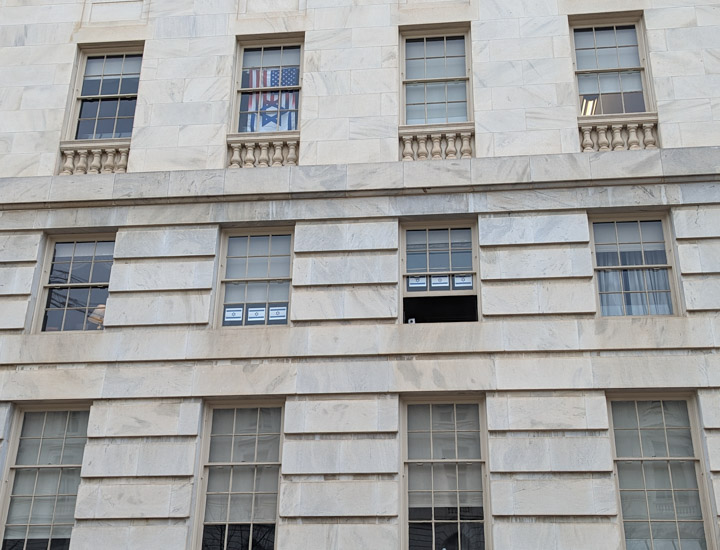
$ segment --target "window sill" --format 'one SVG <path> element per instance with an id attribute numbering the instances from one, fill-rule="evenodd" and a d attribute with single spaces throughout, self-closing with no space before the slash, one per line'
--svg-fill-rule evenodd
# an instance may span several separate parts
<path id="1" fill-rule="evenodd" d="M 473 122 L 464 122 L 460 123 L 427 124 L 419 125 L 407 125 L 399 127 L 400 151 L 401 161 L 425 160 L 429 159 L 436 160 L 461 158 L 465 159 L 474 157 L 475 146 L 474 142 L 475 126 Z"/>
<path id="2" fill-rule="evenodd" d="M 656 112 L 639 113 L 584 116 L 578 117 L 579 134 L 580 144 L 583 152 L 595 152 L 652 149 L 658 149 L 657 125 L 658 117 Z"/>
<path id="3" fill-rule="evenodd" d="M 298 130 L 288 132 L 273 132 L 228 134 L 227 139 L 230 158 L 228 167 L 232 169 L 275 166 L 297 165 L 300 134 Z"/>
<path id="4" fill-rule="evenodd" d="M 83 140 L 64 141 L 60 143 L 60 148 L 63 158 L 60 175 L 96 174 L 103 173 L 126 173 L 131 138 L 123 138 L 121 139 Z"/>

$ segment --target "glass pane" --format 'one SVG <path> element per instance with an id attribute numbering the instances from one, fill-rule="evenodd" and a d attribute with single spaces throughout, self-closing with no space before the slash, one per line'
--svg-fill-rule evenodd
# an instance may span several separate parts
<path id="1" fill-rule="evenodd" d="M 435 104 L 427 104 L 427 123 L 441 123 L 446 122 L 446 103 L 437 103 Z"/>
<path id="2" fill-rule="evenodd" d="M 446 102 L 446 92 L 444 83 L 429 83 L 426 87 L 427 101 L 435 103 L 440 102 Z"/>
<path id="3" fill-rule="evenodd" d="M 645 244 L 643 248 L 645 256 L 645 263 L 650 265 L 655 264 L 667 264 L 667 258 L 664 243 L 652 243 L 650 244 Z M 669 289 L 668 285 L 663 287 L 657 287 L 657 289 Z M 663 273 L 667 274 L 667 270 L 663 270 Z"/>
<path id="4" fill-rule="evenodd" d="M 230 481 L 230 467 L 211 467 L 208 471 L 208 481 L 207 492 L 225 492 L 229 491 Z"/>
<path id="5" fill-rule="evenodd" d="M 279 472 L 279 466 L 259 466 L 257 467 L 255 492 L 277 492 L 278 488 Z"/>
<path id="6" fill-rule="evenodd" d="M 644 462 L 643 467 L 645 474 L 645 480 L 647 489 L 671 489 L 670 477 L 668 467 L 668 463 L 664 461 L 659 461 L 657 462 Z"/>
<path id="7" fill-rule="evenodd" d="M 273 494 L 256 494 L 253 512 L 253 520 L 262 521 L 274 521 L 276 517 L 277 507 L 277 495 Z"/>
<path id="8" fill-rule="evenodd" d="M 115 128 L 115 137 L 121 138 L 122 137 L 130 137 L 132 134 L 133 118 L 121 118 L 117 120 Z"/>
<path id="9" fill-rule="evenodd" d="M 646 499 L 646 493 L 643 491 L 620 491 L 623 519 L 647 519 L 648 513 Z"/>
<path id="10" fill-rule="evenodd" d="M 634 461 L 628 461 L 626 462 L 618 462 L 617 464 L 620 489 L 644 489 L 645 487 L 643 478 L 642 463 Z"/>
<path id="11" fill-rule="evenodd" d="M 213 411 L 211 434 L 232 434 L 233 432 L 234 411 L 231 409 L 217 409 Z"/>
<path id="12" fill-rule="evenodd" d="M 455 550 L 459 548 L 457 541 L 458 541 L 458 526 L 455 522 L 450 524 L 444 523 L 435 524 L 435 550 Z"/>
<path id="13" fill-rule="evenodd" d="M 55 503 L 55 497 L 40 497 L 34 499 L 32 509 L 30 520 L 30 524 L 48 524 L 52 523 L 53 511 Z"/>
<path id="14" fill-rule="evenodd" d="M 450 260 L 448 251 L 430 251 L 429 256 L 429 264 L 430 262 L 429 271 L 450 271 Z"/>
<path id="15" fill-rule="evenodd" d="M 600 292 L 620 292 L 622 289 L 619 271 L 613 270 L 606 271 L 598 271 L 598 286 Z"/>
<path id="16" fill-rule="evenodd" d="M 434 518 L 437 520 L 457 520 L 458 516 L 458 496 L 457 492 L 434 492 L 433 494 L 434 498 L 433 509 Z"/>
<path id="17" fill-rule="evenodd" d="M 279 460 L 279 453 L 280 435 L 265 435 L 258 437 L 257 460 L 259 461 L 274 462 Z"/>
<path id="18" fill-rule="evenodd" d="M 628 522 L 624 522 L 624 527 L 626 542 L 626 546 L 627 550 L 648 550 L 652 548 L 652 544 L 650 534 L 650 527 L 648 523 Z"/>
<path id="19" fill-rule="evenodd" d="M 131 117 L 134 115 L 137 101 L 136 99 L 121 99 L 119 105 L 118 112 L 118 116 L 125 117 Z"/>
<path id="20" fill-rule="evenodd" d="M 637 36 L 635 26 L 631 25 L 632 26 L 620 26 L 616 27 L 616 38 L 618 46 L 629 45 L 637 45 Z"/>
<path id="21" fill-rule="evenodd" d="M 640 67 L 640 62 L 638 50 L 638 46 L 630 46 L 628 47 L 622 47 L 618 49 L 619 63 L 621 67 Z"/>
<path id="22" fill-rule="evenodd" d="M 643 456 L 648 457 L 663 457 L 668 456 L 666 446 L 665 435 L 664 431 L 655 429 L 656 430 L 640 430 L 641 439 L 643 452 Z"/>
<path id="23" fill-rule="evenodd" d="M 619 73 L 601 73 L 599 77 L 600 92 L 604 94 L 620 92 L 621 91 L 620 84 Z M 635 242 L 633 241 L 623 241 L 621 238 L 620 242 Z M 633 225 L 637 226 L 637 224 L 633 222 Z"/>
<path id="24" fill-rule="evenodd" d="M 407 105 L 406 110 L 406 124 L 422 124 L 426 122 L 425 105 Z"/>
<path id="25" fill-rule="evenodd" d="M 258 426 L 258 409 L 252 408 L 248 409 L 237 409 L 235 415 L 235 421 L 234 434 L 253 434 L 257 432 Z"/>
<path id="26" fill-rule="evenodd" d="M 251 236 L 249 243 L 249 256 L 267 256 L 269 253 L 269 248 L 270 236 Z"/>
<path id="27" fill-rule="evenodd" d="M 227 261 L 226 274 L 226 278 L 233 279 L 242 278 L 246 277 L 247 271 L 247 259 L 243 257 L 244 258 L 228 258 Z"/>
<path id="28" fill-rule="evenodd" d="M 60 470 L 56 469 L 43 469 L 38 471 L 37 484 L 35 491 L 35 495 L 53 495 L 57 494 L 60 474 Z"/>
<path id="29" fill-rule="evenodd" d="M 617 456 L 622 457 L 640 457 L 640 446 L 638 436 L 638 432 L 634 430 L 622 430 L 616 429 L 614 434 L 616 446 Z"/>
<path id="30" fill-rule="evenodd" d="M 593 233 L 594 239 L 596 244 L 607 243 L 616 243 L 615 223 L 593 223 Z"/>
<path id="31" fill-rule="evenodd" d="M 620 74 L 622 87 L 623 92 L 642 92 L 642 80 L 639 72 L 625 72 Z M 661 223 L 659 222 L 641 222 L 641 225 L 650 224 Z M 644 235 L 644 240 L 654 240 L 652 239 L 647 239 Z"/>
<path id="32" fill-rule="evenodd" d="M 243 256 L 247 256 L 248 251 L 247 249 L 248 241 L 248 237 L 230 237 L 228 240 L 228 256 L 234 256 L 232 257 Z"/>
<path id="33" fill-rule="evenodd" d="M 642 428 L 662 428 L 663 426 L 662 406 L 660 401 L 637 401 L 637 409 L 639 421 L 639 426 Z"/>
<path id="34" fill-rule="evenodd" d="M 406 84 L 406 104 L 412 104 L 416 103 L 419 104 L 423 104 L 425 101 L 425 84 Z"/>
<path id="35" fill-rule="evenodd" d="M 233 439 L 233 447 L 232 462 L 253 462 L 255 459 L 255 450 L 256 436 L 235 436 Z"/>
<path id="36" fill-rule="evenodd" d="M 679 533 L 683 550 L 707 550 L 707 546 L 704 533 L 704 527 L 702 522 L 684 522 L 679 524 Z"/>
<path id="37" fill-rule="evenodd" d="M 424 252 L 407 252 L 407 268 L 409 272 L 423 272 L 427 271 L 427 254 Z"/>
<path id="38" fill-rule="evenodd" d="M 622 294 L 601 294 L 600 296 L 602 315 L 605 316 L 620 316 L 624 315 L 624 312 L 622 304 Z"/>
<path id="39" fill-rule="evenodd" d="M 614 244 L 600 244 L 596 246 L 596 262 L 599 267 L 612 266 L 620 265 L 619 260 L 618 247 Z"/>
<path id="40" fill-rule="evenodd" d="M 629 113 L 636 112 L 645 112 L 646 108 L 645 107 L 644 98 L 642 92 L 632 92 L 623 94 L 624 104 L 625 108 L 625 112 Z"/>
<path id="41" fill-rule="evenodd" d="M 275 547 L 275 524 L 262 525 L 258 524 L 253 524 L 252 529 L 253 534 L 252 537 L 252 550 L 273 550 Z M 237 547 L 243 550 L 247 547 L 246 545 Z M 227 550 L 233 550 L 229 545 Z"/>
<path id="42" fill-rule="evenodd" d="M 105 59 L 103 55 L 102 57 L 90 57 L 87 59 L 85 73 L 86 76 L 92 76 L 90 75 L 98 76 L 103 74 L 103 67 Z"/>
<path id="43" fill-rule="evenodd" d="M 615 31 L 613 27 L 596 27 L 595 30 L 595 35 L 596 45 L 599 49 L 601 47 L 616 46 L 615 36 L 614 35 Z"/>
<path id="44" fill-rule="evenodd" d="M 432 523 L 411 523 L 409 526 L 409 550 L 432 550 Z"/>
<path id="45" fill-rule="evenodd" d="M 262 257 L 252 257 L 248 258 L 248 271 L 247 276 L 251 278 L 264 278 L 268 276 L 268 256 Z"/>
<path id="46" fill-rule="evenodd" d="M 447 112 L 448 122 L 458 122 L 467 120 L 467 106 L 466 102 L 454 102 L 447 105 Z"/>
<path id="47" fill-rule="evenodd" d="M 431 466 L 428 464 L 410 464 L 408 467 L 408 488 L 410 491 L 417 490 L 429 490 L 432 488 L 431 481 Z"/>
<path id="48" fill-rule="evenodd" d="M 453 37 L 446 37 L 445 46 L 445 52 L 447 56 L 465 56 L 465 42 L 464 37 L 460 36 L 455 36 Z"/>
<path id="49" fill-rule="evenodd" d="M 269 296 L 269 302 L 287 302 L 289 298 L 289 281 L 282 281 L 280 282 L 271 282 L 268 284 Z"/>
<path id="50" fill-rule="evenodd" d="M 263 49 L 263 54 L 262 63 L 264 67 L 275 65 L 280 65 L 281 61 L 281 54 L 282 50 L 281 47 L 271 47 Z"/>
<path id="51" fill-rule="evenodd" d="M 279 256 L 277 257 L 271 257 L 270 262 L 269 277 L 286 277 L 290 275 L 290 256 Z"/>
<path id="52" fill-rule="evenodd" d="M 99 119 L 96 126 L 95 137 L 104 139 L 114 137 L 114 129 L 115 119 Z"/>
<path id="53" fill-rule="evenodd" d="M 60 464 L 63 445 L 63 439 L 43 439 L 37 464 L 52 465 Z"/>
<path id="54" fill-rule="evenodd" d="M 262 56 L 262 48 L 250 48 L 244 50 L 243 55 L 243 67 L 257 67 L 261 66 Z"/>
<path id="55" fill-rule="evenodd" d="M 645 221 L 640 223 L 643 241 L 647 243 L 648 242 L 657 242 L 664 243 L 664 237 L 662 227 L 662 223 L 659 221 Z"/>
<path id="56" fill-rule="evenodd" d="M 89 296 L 89 288 L 85 287 L 86 288 L 71 288 L 69 292 L 68 307 L 79 308 L 83 308 L 87 307 Z M 63 435 L 64 431 L 64 425 L 63 430 L 59 435 Z"/>
<path id="57" fill-rule="evenodd" d="M 466 95 L 466 86 L 465 82 L 447 82 L 447 95 L 448 101 L 456 101 L 465 102 L 467 98 Z"/>
<path id="58" fill-rule="evenodd" d="M 669 452 L 669 456 L 689 457 L 693 456 L 693 448 L 690 430 L 688 429 L 667 429 L 667 435 Z"/>
<path id="59" fill-rule="evenodd" d="M 457 430 L 466 430 L 479 431 L 479 425 L 478 406 L 473 404 L 460 404 L 456 406 L 456 414 Z"/>
<path id="60" fill-rule="evenodd" d="M 232 477 L 231 492 L 252 492 L 254 486 L 255 466 L 236 466 L 232 468 Z"/>
<path id="61" fill-rule="evenodd" d="M 454 405 L 432 405 L 432 430 L 453 430 L 455 427 Z"/>
<path id="62" fill-rule="evenodd" d="M 215 436 L 211 437 L 209 458 L 209 462 L 229 462 L 231 459 L 231 453 L 232 437 L 226 436 Z"/>
<path id="63" fill-rule="evenodd" d="M 674 495 L 675 499 L 675 508 L 677 512 L 677 516 L 679 520 L 685 520 L 702 519 L 702 511 L 698 491 L 675 491 Z"/>
<path id="64" fill-rule="evenodd" d="M 226 521 L 227 517 L 228 499 L 228 495 L 207 495 L 206 500 L 205 517 L 205 521 L 215 522 Z"/>
<path id="65" fill-rule="evenodd" d="M 632 293 L 634 294 L 624 294 L 626 313 L 628 315 L 647 315 L 648 312 L 645 294 Z"/>
<path id="66" fill-rule="evenodd" d="M 594 74 L 580 74 L 578 77 L 578 86 L 580 95 L 597 95 L 599 92 L 598 76 Z M 609 224 L 594 224 L 594 226 L 600 225 L 603 226 L 609 226 L 612 230 L 612 239 L 605 241 L 598 241 L 596 235 L 596 242 L 615 242 L 614 236 L 614 229 L 613 224 L 607 223 Z"/>
<path id="67" fill-rule="evenodd" d="M 594 42 L 593 29 L 580 29 L 574 30 L 574 42 L 576 48 L 594 48 Z"/>
<path id="68" fill-rule="evenodd" d="M 113 75 L 118 75 L 122 73 L 122 69 L 124 57 L 123 55 L 115 55 L 111 56 L 106 56 L 103 74 L 106 75 L 112 74 Z"/>
<path id="69" fill-rule="evenodd" d="M 669 427 L 690 427 L 688 412 L 687 409 L 687 405 L 685 401 L 662 401 L 665 423 Z"/>
<path id="70" fill-rule="evenodd" d="M 433 491 L 453 491 L 457 490 L 457 472 L 455 464 L 435 464 L 432 469 L 433 475 Z"/>
<path id="71" fill-rule="evenodd" d="M 459 490 L 464 491 L 468 490 L 481 491 L 482 489 L 482 484 L 481 465 L 476 463 L 471 463 L 469 464 L 458 464 L 458 486 Z"/>
<path id="72" fill-rule="evenodd" d="M 224 546 L 225 540 L 225 525 L 205 525 L 203 531 L 202 550 L 225 550 Z"/>
<path id="73" fill-rule="evenodd" d="M 692 489 L 697 488 L 697 481 L 694 462 L 688 461 L 671 461 L 670 466 L 672 477 L 672 481 L 674 489 Z"/>
<path id="74" fill-rule="evenodd" d="M 13 486 L 12 495 L 32 495 L 34 490 L 37 471 L 38 470 L 31 469 L 27 470 L 16 470 Z"/>
<path id="75" fill-rule="evenodd" d="M 647 494 L 649 513 L 651 519 L 674 519 L 675 515 L 673 500 L 673 495 L 672 491 L 648 491 Z"/>
<path id="76" fill-rule="evenodd" d="M 255 282 L 247 284 L 247 302 L 267 302 L 268 296 L 268 283 L 263 281 L 264 282 Z"/>
<path id="77" fill-rule="evenodd" d="M 431 492 L 408 492 L 408 499 L 409 513 L 408 515 L 410 520 L 414 520 L 431 519 L 432 515 L 432 507 Z"/>
<path id="78" fill-rule="evenodd" d="M 59 494 L 76 494 L 80 483 L 80 468 L 63 468 L 60 481 L 59 490 Z"/>
<path id="79" fill-rule="evenodd" d="M 16 464 L 21 465 L 33 465 L 37 464 L 40 445 L 40 439 L 21 439 L 19 445 L 16 461 Z"/>
<path id="80" fill-rule="evenodd" d="M 293 65 L 300 65 L 300 46 L 285 46 L 282 50 L 282 66 Z"/>
<path id="81" fill-rule="evenodd" d="M 576 58 L 577 66 L 578 70 L 595 69 L 597 68 L 596 54 L 594 49 L 590 50 L 576 50 Z"/>
<path id="82" fill-rule="evenodd" d="M 602 106 L 602 112 L 605 114 L 622 113 L 623 111 L 622 97 L 620 93 L 614 94 L 604 94 L 601 96 Z"/>
<path id="83" fill-rule="evenodd" d="M 100 102 L 99 111 L 99 117 L 113 118 L 116 116 L 118 108 L 118 100 L 109 100 L 105 99 Z M 82 245 L 88 243 L 78 243 L 78 248 Z M 76 260 L 79 259 L 76 250 Z M 89 256 L 92 257 L 92 252 Z"/>
<path id="84" fill-rule="evenodd" d="M 424 43 L 424 39 L 420 38 L 421 39 L 408 39 L 406 42 L 406 58 L 422 58 L 425 56 Z"/>
<path id="85" fill-rule="evenodd" d="M 230 498 L 230 507 L 229 522 L 249 522 L 252 518 L 252 494 L 233 494 Z"/>
<path id="86" fill-rule="evenodd" d="M 412 80 L 417 79 L 421 79 L 425 77 L 425 63 L 424 59 L 406 59 L 406 79 Z"/>
<path id="87" fill-rule="evenodd" d="M 58 496 L 55 506 L 54 517 L 54 522 L 59 523 L 74 523 L 74 516 L 76 501 L 76 496 Z"/>
<path id="88" fill-rule="evenodd" d="M 85 77 L 83 80 L 81 92 L 81 96 L 94 96 L 99 95 L 100 90 L 100 86 L 102 81 L 100 77 L 94 76 L 96 77 Z"/>
<path id="89" fill-rule="evenodd" d="M 260 408 L 259 427 L 259 433 L 280 433 L 281 409 L 277 408 Z"/>
<path id="90" fill-rule="evenodd" d="M 412 431 L 425 430 L 430 430 L 430 405 L 408 405 L 408 430 Z"/>
<path id="91" fill-rule="evenodd" d="M 452 57 L 446 59 L 445 68 L 445 76 L 450 77 L 461 77 L 465 76 L 467 68 L 466 69 L 465 57 Z"/>
<path id="92" fill-rule="evenodd" d="M 478 432 L 459 432 L 457 435 L 457 442 L 458 458 L 465 459 L 477 459 L 481 458 L 480 453 L 480 441 Z"/>
<path id="93" fill-rule="evenodd" d="M 124 60 L 123 67 L 123 74 L 136 74 L 140 73 L 142 59 L 142 55 L 126 55 Z"/>
<path id="94" fill-rule="evenodd" d="M 483 519 L 483 494 L 480 492 L 461 492 L 459 495 L 460 519 L 462 520 Z"/>
<path id="95" fill-rule="evenodd" d="M 431 458 L 430 447 L 430 434 L 425 432 L 420 432 L 412 433 L 408 433 L 408 459 L 427 459 Z"/>
<path id="96" fill-rule="evenodd" d="M 80 113 L 79 118 L 96 118 L 99 104 L 99 100 L 83 100 L 81 103 Z"/>
<path id="97" fill-rule="evenodd" d="M 452 459 L 456 458 L 455 447 L 455 433 L 433 432 L 432 439 L 433 455 L 432 459 Z"/>

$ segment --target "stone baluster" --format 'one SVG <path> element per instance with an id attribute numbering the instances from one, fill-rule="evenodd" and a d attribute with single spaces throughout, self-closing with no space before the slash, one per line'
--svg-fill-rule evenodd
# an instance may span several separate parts
<path id="1" fill-rule="evenodd" d="M 414 159 L 413 146 L 412 148 L 413 136 L 402 136 L 403 144 L 402 161 L 413 161 Z"/>
<path id="2" fill-rule="evenodd" d="M 638 134 L 637 135 L 638 124 L 627 124 L 628 138 L 628 150 L 639 150 L 640 148 Z"/>
<path id="3" fill-rule="evenodd" d="M 624 143 L 621 132 L 622 130 L 622 125 L 611 125 L 612 133 L 612 149 L 615 151 L 624 150 Z"/>
<path id="4" fill-rule="evenodd" d="M 232 144 L 231 147 L 232 151 L 229 166 L 229 168 L 236 169 L 240 169 L 241 159 L 241 144 Z"/>
<path id="5" fill-rule="evenodd" d="M 642 128 L 644 136 L 644 141 L 645 149 L 657 149 L 656 139 L 653 133 L 654 125 L 653 123 L 647 123 L 642 125 Z"/>
<path id="6" fill-rule="evenodd" d="M 472 152 L 472 148 L 470 143 L 471 137 L 471 133 L 461 133 L 460 135 L 462 140 L 461 151 L 461 158 L 464 159 L 471 158 Z"/>
<path id="7" fill-rule="evenodd" d="M 287 146 L 288 144 L 288 152 L 286 164 L 289 165 L 297 165 L 298 156 L 297 155 L 297 141 L 288 141 Z"/>
<path id="8" fill-rule="evenodd" d="M 120 159 L 117 165 L 115 172 L 118 173 L 125 173 L 127 169 L 128 157 L 129 152 L 129 148 L 119 148 L 120 155 Z"/>
<path id="9" fill-rule="evenodd" d="M 102 169 L 102 173 L 113 173 L 115 168 L 115 160 L 116 150 L 112 148 L 106 150 L 106 154 L 107 154 L 105 162 Z"/>
<path id="10" fill-rule="evenodd" d="M 431 134 L 432 146 L 432 151 L 431 149 L 432 160 L 442 160 L 441 142 L 442 134 Z"/>
<path id="11" fill-rule="evenodd" d="M 418 147 L 418 151 L 417 155 L 419 160 L 425 160 L 428 158 L 427 139 L 427 135 L 417 135 Z"/>
<path id="12" fill-rule="evenodd" d="M 609 145 L 610 145 L 607 137 L 607 126 L 597 126 L 598 142 L 599 150 L 604 152 L 610 150 Z"/>
<path id="13" fill-rule="evenodd" d="M 274 150 L 272 160 L 272 166 L 283 166 L 283 141 L 276 141 L 272 143 Z"/>
<path id="14" fill-rule="evenodd" d="M 101 165 L 102 149 L 91 149 L 92 159 L 88 169 L 89 174 L 100 174 Z"/>
<path id="15" fill-rule="evenodd" d="M 74 163 L 75 151 L 71 150 L 64 151 L 64 156 L 63 169 L 60 175 L 72 175 L 74 172 Z"/>
<path id="16" fill-rule="evenodd" d="M 457 153 L 456 144 L 457 134 L 453 133 L 449 133 L 451 134 L 446 134 L 446 138 L 447 144 L 445 158 L 448 159 L 457 159 Z"/>
<path id="17" fill-rule="evenodd" d="M 88 150 L 81 150 L 78 152 L 80 157 L 77 164 L 75 168 L 75 174 L 87 174 L 87 164 Z"/>
<path id="18" fill-rule="evenodd" d="M 581 128 L 583 136 L 582 143 L 583 152 L 593 152 L 593 143 L 591 135 L 592 126 L 582 126 Z"/>
<path id="19" fill-rule="evenodd" d="M 269 155 L 268 151 L 269 147 L 269 142 L 260 142 L 259 144 L 260 150 L 260 154 L 258 160 L 258 167 L 268 167 L 270 159 L 269 160 Z"/>
<path id="20" fill-rule="evenodd" d="M 255 145 L 254 143 L 246 143 L 246 154 L 245 159 L 243 164 L 243 168 L 251 168 L 255 167 L 255 157 L 254 153 Z"/>

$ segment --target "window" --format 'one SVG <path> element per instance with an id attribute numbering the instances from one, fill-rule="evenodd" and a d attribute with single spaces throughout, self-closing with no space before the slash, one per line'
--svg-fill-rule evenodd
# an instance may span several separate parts
<path id="1" fill-rule="evenodd" d="M 403 76 L 403 83 L 405 91 L 405 101 L 406 125 L 463 122 L 468 121 L 468 99 L 469 73 L 465 34 L 424 37 L 406 37 L 405 42 L 405 68 Z"/>
<path id="2" fill-rule="evenodd" d="M 404 321 L 408 323 L 474 321 L 478 320 L 475 284 L 475 261 L 473 229 L 469 227 L 443 227 L 441 228 L 429 228 L 407 229 L 405 233 L 405 244 L 406 248 L 404 284 Z"/>
<path id="3" fill-rule="evenodd" d="M 213 409 L 212 414 L 212 423 L 207 464 L 205 469 L 207 481 L 202 542 L 202 550 L 274 550 L 280 458 L 281 408 L 261 408 Z"/>
<path id="4" fill-rule="evenodd" d="M 664 240 L 663 225 L 659 219 L 647 221 L 620 221 L 593 223 L 596 268 L 602 315 L 608 316 L 631 315 L 672 315 L 673 307 L 670 288 L 670 266 L 668 261 L 669 253 Z"/>
<path id="5" fill-rule="evenodd" d="M 407 406 L 407 459 L 405 463 L 407 486 L 408 518 L 408 550 L 433 550 L 437 549 L 470 550 L 482 550 L 485 544 L 483 482 L 483 463 L 481 454 L 479 404 L 418 404 Z"/>
<path id="6" fill-rule="evenodd" d="M 86 57 L 79 86 L 77 113 L 77 125 L 73 137 L 78 140 L 97 139 L 130 138 L 132 133 L 142 58 L 142 53 L 123 53 L 119 54 L 96 55 L 90 54 Z"/>
<path id="7" fill-rule="evenodd" d="M 616 463 L 626 544 L 627 550 L 706 549 L 701 493 L 698 482 L 699 462 L 696 456 L 687 402 L 679 400 L 627 401 L 611 401 L 616 457 Z"/>
<path id="8" fill-rule="evenodd" d="M 24 412 L 15 460 L 11 464 L 8 487 L 12 487 L 3 537 L 2 550 L 68 550 L 74 521 L 74 514 L 88 422 L 88 411 L 54 411 L 50 412 Z"/>
<path id="9" fill-rule="evenodd" d="M 227 253 L 222 282 L 224 289 L 223 316 L 222 324 L 226 326 L 239 326 L 287 324 L 289 299 L 291 266 L 291 234 L 280 234 L 229 236 L 227 243 Z"/>
<path id="10" fill-rule="evenodd" d="M 42 327 L 42 331 L 98 330 L 103 328 L 106 301 L 108 296 L 108 285 L 113 261 L 114 241 L 103 239 L 85 241 L 81 240 L 71 240 L 54 243 L 46 287 L 46 299 Z"/>
<path id="11" fill-rule="evenodd" d="M 599 26 L 573 29 L 576 58 L 576 71 L 580 100 L 581 116 L 608 114 L 646 112 L 647 103 L 643 90 L 644 71 L 637 28 L 635 24 Z"/>
<path id="12" fill-rule="evenodd" d="M 240 72 L 239 93 L 239 132 L 272 132 L 297 130 L 300 86 L 301 45 L 297 44 L 288 45 L 253 47 L 245 47 L 242 51 L 242 68 Z"/>

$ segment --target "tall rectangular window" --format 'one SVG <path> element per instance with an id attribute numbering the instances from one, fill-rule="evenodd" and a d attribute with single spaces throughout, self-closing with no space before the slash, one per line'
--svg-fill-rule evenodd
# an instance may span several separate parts
<path id="1" fill-rule="evenodd" d="M 88 55 L 85 59 L 84 68 L 78 98 L 78 111 L 77 124 L 74 138 L 79 140 L 125 138 L 131 137 L 136 106 L 142 57 L 142 53 L 122 53 L 124 54 Z"/>
<path id="2" fill-rule="evenodd" d="M 643 87 L 644 69 L 637 27 L 634 23 L 621 25 L 607 25 L 574 29 L 573 35 L 575 48 L 577 82 L 579 91 L 581 116 L 608 114 L 644 112 L 648 109 Z"/>
<path id="3" fill-rule="evenodd" d="M 626 546 L 627 550 L 705 550 L 707 545 L 703 520 L 703 505 L 698 481 L 699 461 L 696 454 L 687 402 L 680 400 L 618 400 L 611 402 L 618 479 Z"/>
<path id="4" fill-rule="evenodd" d="M 24 412 L 17 451 L 11 464 L 9 486 L 12 487 L 3 538 L 2 550 L 68 550 L 74 521 L 74 515 L 89 415 L 88 411 L 53 411 L 49 412 Z"/>
<path id="5" fill-rule="evenodd" d="M 49 264 L 47 280 L 45 287 L 46 298 L 42 326 L 42 331 L 98 330 L 103 328 L 105 310 L 108 294 L 108 287 L 113 260 L 114 241 L 106 239 L 96 240 L 66 240 L 54 243 L 52 254 Z"/>
<path id="6" fill-rule="evenodd" d="M 403 84 L 405 95 L 405 123 L 409 125 L 447 123 L 468 121 L 468 101 L 469 71 L 465 34 L 456 35 L 421 37 L 406 37 L 405 42 L 405 61 L 403 77 Z"/>
<path id="7" fill-rule="evenodd" d="M 213 410 L 209 452 L 205 469 L 207 482 L 205 502 L 202 550 L 271 550 L 275 548 L 275 528 L 277 519 L 277 498 L 280 466 L 281 408 L 261 407 L 257 408 L 219 408 Z"/>
<path id="8" fill-rule="evenodd" d="M 300 74 L 302 47 L 298 44 L 273 46 L 245 47 L 242 51 L 242 66 L 240 71 L 239 94 L 239 124 L 238 129 L 239 133 L 291 131 L 298 130 L 299 97 L 301 85 Z"/>
<path id="9" fill-rule="evenodd" d="M 483 461 L 481 453 L 481 428 L 478 404 L 427 404 L 407 405 L 407 447 L 405 470 L 407 483 L 408 521 L 408 550 L 482 550 L 485 546 L 483 479 Z"/>
<path id="10" fill-rule="evenodd" d="M 235 236 L 228 236 L 227 251 L 222 281 L 223 289 L 223 326 L 275 325 L 288 323 L 288 313 L 291 271 L 291 234 L 281 233 Z"/>
<path id="11" fill-rule="evenodd" d="M 666 248 L 662 220 L 634 220 L 627 221 L 597 222 L 593 224 L 596 269 L 602 314 L 606 316 L 637 315 L 670 315 L 674 312 L 671 293 L 669 252 Z"/>

